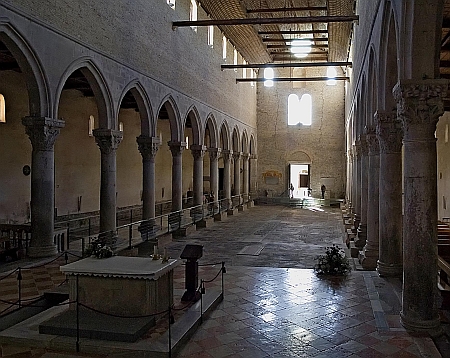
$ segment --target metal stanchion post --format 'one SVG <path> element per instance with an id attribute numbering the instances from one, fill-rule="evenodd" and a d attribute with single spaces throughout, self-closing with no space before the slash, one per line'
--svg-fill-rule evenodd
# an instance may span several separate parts
<path id="1" fill-rule="evenodd" d="M 19 266 L 18 270 L 18 274 L 17 278 L 18 282 L 18 307 L 21 308 L 21 286 L 22 276 L 21 269 Z"/>
<path id="2" fill-rule="evenodd" d="M 132 241 L 132 226 L 130 223 L 129 230 L 129 248 L 131 251 Z"/>
<path id="3" fill-rule="evenodd" d="M 169 320 L 168 321 L 168 337 L 169 343 L 168 341 L 169 347 L 169 358 L 173 355 L 170 354 L 172 353 L 171 350 L 171 306 L 169 303 L 168 316 Z"/>
<path id="4" fill-rule="evenodd" d="M 80 336 L 79 333 L 79 277 L 77 274 L 76 279 L 76 327 L 77 334 L 76 343 L 76 352 L 80 352 L 79 341 Z"/>

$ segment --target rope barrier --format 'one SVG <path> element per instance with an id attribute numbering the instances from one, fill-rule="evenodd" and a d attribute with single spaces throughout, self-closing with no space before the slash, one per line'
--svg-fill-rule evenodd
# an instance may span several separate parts
<path id="1" fill-rule="evenodd" d="M 221 268 L 214 278 L 210 280 L 203 280 L 204 283 L 209 283 L 214 281 L 219 275 L 222 271 L 222 268 Z"/>
<path id="2" fill-rule="evenodd" d="M 134 319 L 140 318 L 144 318 L 151 317 L 164 314 L 169 312 L 169 309 L 159 312 L 153 314 L 138 316 L 125 316 L 117 315 L 100 311 L 100 310 L 95 309 L 86 305 L 82 303 L 78 303 L 79 305 L 97 313 L 102 314 L 108 316 L 119 318 Z"/>
<path id="3" fill-rule="evenodd" d="M 0 282 L 1 281 L 5 279 L 13 274 L 17 271 L 18 271 L 18 268 L 17 268 L 8 274 L 0 278 Z"/>
<path id="4" fill-rule="evenodd" d="M 0 315 L 1 315 L 5 312 L 12 308 L 15 304 L 11 304 L 10 306 L 5 309 L 1 311 L 0 310 Z"/>

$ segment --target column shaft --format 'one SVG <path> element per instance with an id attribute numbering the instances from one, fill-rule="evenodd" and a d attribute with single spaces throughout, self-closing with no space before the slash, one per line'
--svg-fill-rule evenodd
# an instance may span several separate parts
<path id="1" fill-rule="evenodd" d="M 194 160 L 193 184 L 194 200 L 193 204 L 196 206 L 203 204 L 203 158 L 205 153 L 206 147 L 202 145 L 191 145 L 190 147 Z"/>
<path id="2" fill-rule="evenodd" d="M 368 127 L 366 136 L 369 150 L 368 155 L 368 185 L 367 214 L 367 237 L 361 259 L 361 265 L 366 269 L 375 271 L 379 255 L 379 144 L 376 136 L 375 127 Z"/>
<path id="3" fill-rule="evenodd" d="M 239 152 L 235 152 L 233 153 L 234 163 L 234 193 L 232 193 L 236 196 L 239 196 L 238 201 L 238 205 L 240 205 L 241 186 L 241 182 L 240 177 L 241 179 L 240 172 L 240 161 L 241 153 Z"/>
<path id="4" fill-rule="evenodd" d="M 224 176 L 223 180 L 224 192 L 224 198 L 226 199 L 226 203 L 228 207 L 230 206 L 231 196 L 231 155 L 230 151 L 226 150 L 222 150 L 222 152 L 224 163 Z"/>
<path id="5" fill-rule="evenodd" d="M 402 158 L 401 154 L 402 142 L 402 128 L 401 123 L 397 118 L 397 113 L 383 113 L 377 112 L 376 116 L 377 128 L 377 134 L 380 144 L 380 156 L 379 197 L 384 199 L 379 201 L 379 259 L 377 265 L 377 270 L 380 276 L 392 276 L 397 277 L 401 276 L 403 268 L 402 259 L 402 223 L 403 219 L 402 206 Z"/>
<path id="6" fill-rule="evenodd" d="M 244 201 L 248 201 L 249 187 L 249 155 L 250 154 L 247 153 L 243 154 L 243 189 Z"/>
<path id="7" fill-rule="evenodd" d="M 218 200 L 218 170 L 219 172 L 218 165 L 218 157 L 220 153 L 220 149 L 216 148 L 210 148 L 208 149 L 210 156 L 210 178 L 211 190 L 214 196 L 214 201 Z"/>
<path id="8" fill-rule="evenodd" d="M 401 81 L 394 87 L 394 94 L 397 101 L 397 112 L 403 123 L 404 135 L 404 203 L 403 240 L 403 295 L 401 317 L 401 322 L 406 328 L 418 330 L 430 330 L 437 329 L 440 324 L 438 308 L 437 262 L 437 164 L 435 131 L 438 119 L 444 112 L 442 97 L 447 93 L 448 80 L 424 80 L 419 82 Z"/>
<path id="9" fill-rule="evenodd" d="M 155 157 L 160 144 L 159 138 L 155 137 L 151 137 L 140 135 L 137 139 L 138 147 L 142 157 L 143 171 L 142 198 L 143 205 L 142 214 L 142 220 L 150 219 L 155 217 Z"/>
<path id="10" fill-rule="evenodd" d="M 116 224 L 116 151 L 123 137 L 123 133 L 119 131 L 108 129 L 95 129 L 93 132 L 96 142 L 100 149 L 101 153 L 101 172 L 100 195 L 100 234 L 111 235 L 115 236 Z"/>
<path id="11" fill-rule="evenodd" d="M 31 220 L 32 237 L 28 251 L 28 256 L 33 257 L 45 257 L 54 255 L 56 252 L 56 247 L 53 242 L 54 220 L 54 145 L 56 138 L 60 132 L 60 128 L 64 127 L 64 121 L 43 117 L 24 117 L 22 122 L 30 139 L 32 146 L 31 191 Z"/>
<path id="12" fill-rule="evenodd" d="M 186 143 L 182 142 L 169 142 L 170 149 L 172 153 L 172 212 L 178 211 L 182 210 L 182 152 L 186 146 Z"/>

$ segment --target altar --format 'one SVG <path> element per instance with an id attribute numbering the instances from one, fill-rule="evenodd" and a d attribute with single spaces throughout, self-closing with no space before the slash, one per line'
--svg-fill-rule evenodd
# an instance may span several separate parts
<path id="1" fill-rule="evenodd" d="M 173 304 L 173 269 L 182 262 L 175 259 L 170 259 L 166 262 L 150 258 L 114 256 L 106 259 L 88 258 L 59 267 L 61 271 L 68 277 L 69 285 L 69 298 L 71 302 L 75 302 L 78 294 L 78 301 L 82 304 L 99 311 L 110 314 L 122 316 L 143 316 L 165 311 Z M 70 308 L 75 309 L 77 303 L 72 303 Z"/>

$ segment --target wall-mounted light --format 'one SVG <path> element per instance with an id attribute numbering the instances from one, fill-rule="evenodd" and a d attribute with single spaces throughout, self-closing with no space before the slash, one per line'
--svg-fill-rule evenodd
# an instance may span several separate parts
<path id="1" fill-rule="evenodd" d="M 88 127 L 88 134 L 91 138 L 93 135 L 93 130 L 95 126 L 95 119 L 93 115 L 91 115 L 89 116 Z"/>
<path id="2" fill-rule="evenodd" d="M 332 85 L 332 86 L 336 85 L 336 81 L 335 79 L 337 75 L 337 72 L 335 68 L 333 67 L 328 67 L 327 70 L 327 77 L 330 79 L 327 81 L 327 85 Z"/>
<path id="3" fill-rule="evenodd" d="M 0 96 L 0 123 L 6 123 L 6 110 L 5 99 L 3 95 L 1 93 Z"/>
<path id="4" fill-rule="evenodd" d="M 264 80 L 265 78 L 264 85 L 266 87 L 272 87 L 273 85 L 274 72 L 272 68 L 269 67 L 264 69 Z"/>
<path id="5" fill-rule="evenodd" d="M 119 131 L 122 132 L 123 132 L 124 128 L 123 122 L 119 122 Z"/>

